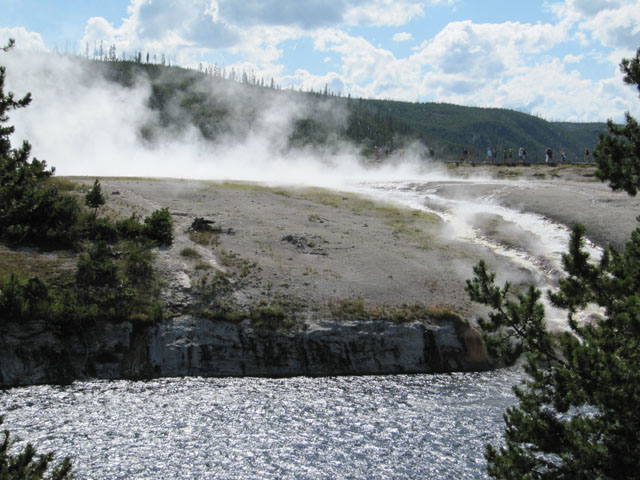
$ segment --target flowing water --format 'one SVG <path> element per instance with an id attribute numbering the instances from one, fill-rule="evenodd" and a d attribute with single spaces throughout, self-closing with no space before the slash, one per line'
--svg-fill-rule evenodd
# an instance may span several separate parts
<path id="1" fill-rule="evenodd" d="M 467 374 L 273 379 L 245 378 L 207 379 L 198 378 L 164 379 L 143 382 L 117 381 L 78 382 L 66 387 L 38 386 L 11 389 L 0 394 L 0 412 L 5 412 L 5 425 L 17 436 L 38 446 L 39 453 L 54 450 L 60 455 L 71 455 L 80 478 L 105 479 L 211 478 L 230 479 L 381 479 L 400 478 L 468 479 L 485 478 L 484 444 L 501 442 L 504 409 L 515 402 L 510 388 L 522 377 L 519 370 L 506 369 L 493 372 Z"/>

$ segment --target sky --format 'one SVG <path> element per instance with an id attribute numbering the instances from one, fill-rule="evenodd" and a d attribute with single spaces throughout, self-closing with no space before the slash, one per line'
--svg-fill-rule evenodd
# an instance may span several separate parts
<path id="1" fill-rule="evenodd" d="M 640 45 L 640 0 L 518 0 L 93 0 L 0 0 L 0 42 L 15 37 L 19 49 L 94 55 L 101 41 L 105 52 L 114 44 L 118 58 L 141 52 L 159 60 L 163 53 L 170 62 L 195 69 L 212 65 L 245 72 L 285 88 L 321 91 L 327 85 L 332 92 L 354 97 L 375 98 L 518 109 L 550 120 L 587 121 L 622 120 L 625 110 L 640 117 L 638 90 L 623 83 L 619 67 L 621 59 L 633 56 Z"/>

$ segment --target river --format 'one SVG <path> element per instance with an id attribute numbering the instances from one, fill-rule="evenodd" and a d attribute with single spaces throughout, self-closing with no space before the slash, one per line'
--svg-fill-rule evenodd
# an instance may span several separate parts
<path id="1" fill-rule="evenodd" d="M 516 401 L 510 387 L 521 379 L 520 370 L 507 369 L 484 373 L 275 379 L 245 378 L 206 379 L 202 378 L 161 379 L 149 381 L 78 382 L 68 386 L 36 386 L 10 389 L 0 394 L 0 411 L 5 413 L 5 427 L 22 440 L 18 446 L 31 441 L 41 453 L 53 450 L 60 456 L 71 455 L 78 478 L 103 479 L 213 478 L 226 479 L 387 479 L 392 478 L 485 479 L 484 444 L 500 442 L 503 426 L 502 413 Z"/>

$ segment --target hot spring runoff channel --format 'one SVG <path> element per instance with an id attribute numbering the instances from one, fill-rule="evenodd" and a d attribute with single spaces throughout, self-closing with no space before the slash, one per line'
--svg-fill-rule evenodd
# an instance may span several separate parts
<path id="1" fill-rule="evenodd" d="M 483 197 L 465 198 L 454 189 L 454 194 L 444 195 L 441 186 L 455 184 L 459 187 L 464 187 L 465 181 L 455 182 L 449 180 L 441 182 L 418 183 L 414 182 L 394 182 L 370 184 L 359 187 L 358 192 L 403 205 L 410 208 L 433 213 L 444 221 L 451 236 L 457 240 L 480 246 L 489 250 L 516 266 L 531 273 L 531 282 L 544 292 L 556 289 L 562 270 L 562 254 L 568 250 L 570 231 L 566 226 L 551 221 L 542 215 L 505 207 L 496 202 L 494 197 L 501 188 L 517 188 L 517 183 L 491 180 L 488 184 L 493 187 Z M 498 218 L 512 229 L 512 234 L 515 241 L 507 244 L 500 240 L 483 234 L 474 224 L 474 218 L 485 215 Z M 548 300 L 547 295 L 543 295 L 541 300 L 545 307 L 547 323 L 552 330 L 568 330 L 567 312 L 553 307 Z M 599 259 L 603 251 L 587 240 L 585 248 L 592 259 Z M 593 313 L 600 314 L 600 310 L 589 307 L 576 315 L 578 319 L 585 318 Z M 474 179 L 472 183 L 482 183 Z M 470 268 L 469 279 L 473 275 Z"/>

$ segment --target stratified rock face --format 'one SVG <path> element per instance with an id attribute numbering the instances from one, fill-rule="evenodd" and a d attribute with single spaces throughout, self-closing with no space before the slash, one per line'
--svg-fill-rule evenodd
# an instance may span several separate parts
<path id="1" fill-rule="evenodd" d="M 453 322 L 435 326 L 413 323 L 400 324 L 382 321 L 352 322 L 325 322 L 296 331 L 269 331 L 252 329 L 249 320 L 241 323 L 219 322 L 188 316 L 182 316 L 155 325 L 135 326 L 128 322 L 99 326 L 84 335 L 72 331 L 64 335 L 50 333 L 40 321 L 6 327 L 0 340 L 0 386 L 9 386 L 45 383 L 62 383 L 85 378 L 115 379 L 126 378 L 150 378 L 164 376 L 263 376 L 275 377 L 304 375 L 317 376 L 375 374 L 424 373 L 485 370 L 493 366 L 486 354 L 480 334 L 472 327 Z"/>

